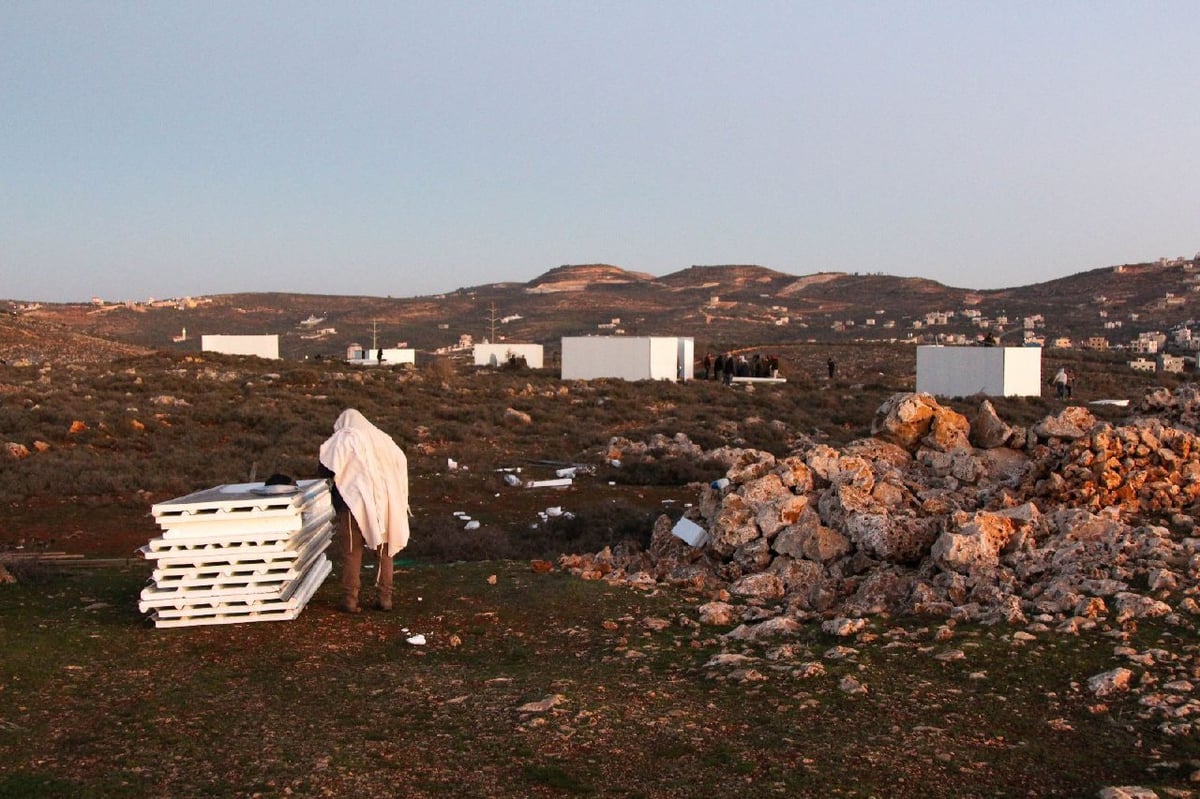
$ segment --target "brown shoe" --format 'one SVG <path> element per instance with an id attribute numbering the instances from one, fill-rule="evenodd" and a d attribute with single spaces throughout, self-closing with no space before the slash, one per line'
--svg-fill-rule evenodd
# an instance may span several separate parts
<path id="1" fill-rule="evenodd" d="M 339 611 L 350 614 L 356 614 L 361 612 L 361 608 L 356 600 L 344 599 L 338 606 Z"/>
<path id="2" fill-rule="evenodd" d="M 393 608 L 393 604 L 391 598 L 387 598 L 379 597 L 374 604 L 374 608 L 379 611 L 386 612 L 390 612 Z"/>

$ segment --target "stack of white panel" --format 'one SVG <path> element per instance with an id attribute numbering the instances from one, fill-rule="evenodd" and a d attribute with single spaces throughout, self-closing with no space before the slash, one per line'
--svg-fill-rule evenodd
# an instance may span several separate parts
<path id="1" fill-rule="evenodd" d="M 157 563 L 150 582 L 142 591 L 139 604 L 141 612 L 150 614 L 157 627 L 177 627 L 294 619 L 332 570 L 325 552 L 332 538 L 334 511 L 327 480 L 300 480 L 296 486 L 266 486 L 262 483 L 223 485 L 154 505 L 151 512 L 164 534 L 140 549 L 142 556 Z"/>

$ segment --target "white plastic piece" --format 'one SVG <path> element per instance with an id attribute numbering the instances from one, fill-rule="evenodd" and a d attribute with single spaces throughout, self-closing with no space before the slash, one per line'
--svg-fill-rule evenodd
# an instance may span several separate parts
<path id="1" fill-rule="evenodd" d="M 699 525 L 685 517 L 681 517 L 672 530 L 673 535 L 683 540 L 693 547 L 700 547 L 707 543 L 709 536 L 707 531 Z"/>

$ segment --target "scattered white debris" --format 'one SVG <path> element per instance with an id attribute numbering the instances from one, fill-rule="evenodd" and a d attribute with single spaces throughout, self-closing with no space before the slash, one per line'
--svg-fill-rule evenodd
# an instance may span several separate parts
<path id="1" fill-rule="evenodd" d="M 708 542 L 709 538 L 708 532 L 698 524 L 682 516 L 672 529 L 672 534 L 686 542 L 690 547 L 699 547 L 703 546 Z"/>
<path id="2" fill-rule="evenodd" d="M 567 487 L 572 485 L 573 479 L 569 478 L 562 478 L 542 480 L 535 480 L 526 482 L 525 487 L 530 488 L 557 487 Z"/>
<path id="3" fill-rule="evenodd" d="M 422 634 L 417 634 L 407 638 L 406 640 L 410 645 L 421 646 L 427 643 L 425 636 Z"/>
<path id="4" fill-rule="evenodd" d="M 447 457 L 447 466 L 448 470 L 453 471 L 458 470 L 458 463 L 453 459 Z"/>
<path id="5" fill-rule="evenodd" d="M 467 522 L 464 528 L 466 530 L 476 530 L 480 528 L 480 522 L 476 520 L 472 520 Z"/>
<path id="6" fill-rule="evenodd" d="M 507 485 L 512 486 L 517 486 L 521 485 L 521 479 L 515 474 L 509 473 L 504 476 L 504 481 Z"/>

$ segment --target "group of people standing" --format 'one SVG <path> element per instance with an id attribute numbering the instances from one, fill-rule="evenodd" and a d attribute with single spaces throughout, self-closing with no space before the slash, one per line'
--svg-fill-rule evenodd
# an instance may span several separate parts
<path id="1" fill-rule="evenodd" d="M 772 378 L 778 376 L 779 366 L 778 356 L 755 354 L 748 359 L 744 354 L 721 353 L 715 356 L 709 351 L 702 360 L 703 370 L 703 379 L 722 380 L 726 385 L 731 384 L 733 377 L 749 377 Z"/>

